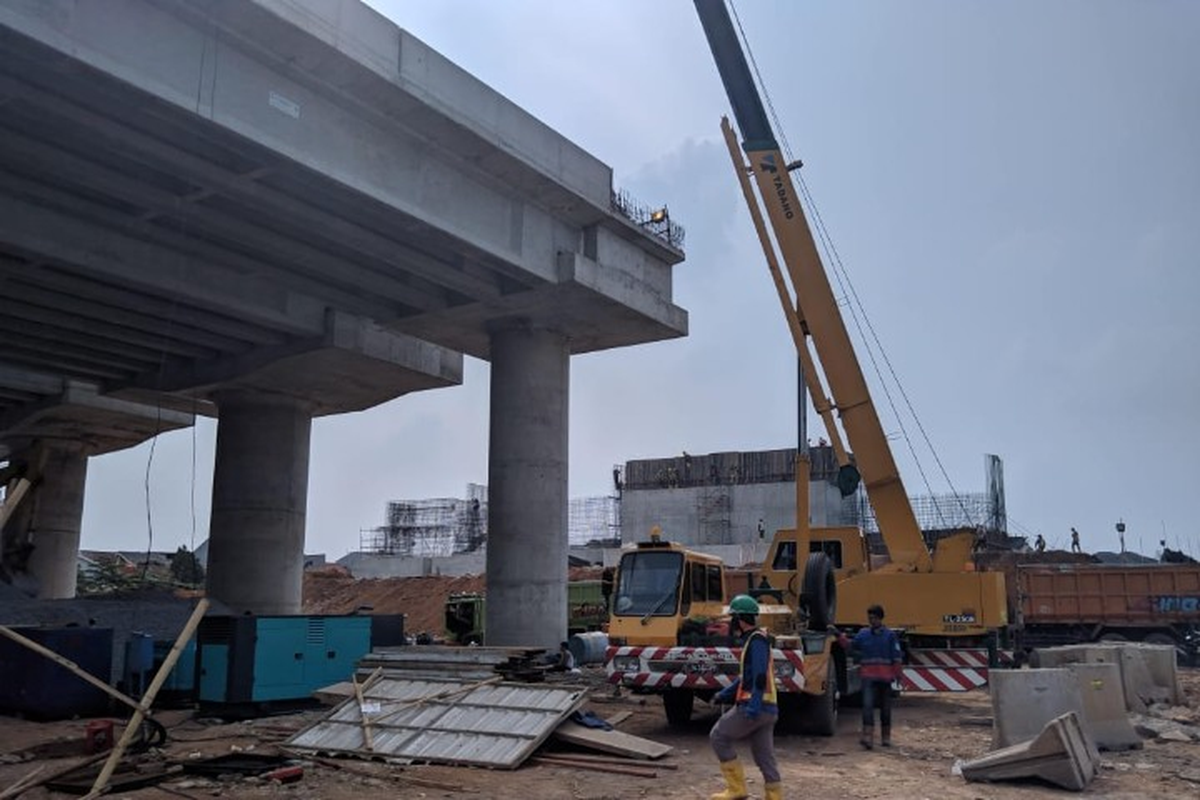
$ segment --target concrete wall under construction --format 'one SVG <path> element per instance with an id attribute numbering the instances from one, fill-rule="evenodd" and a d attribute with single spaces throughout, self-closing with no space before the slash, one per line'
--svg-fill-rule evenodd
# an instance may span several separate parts
<path id="1" fill-rule="evenodd" d="M 763 519 L 763 541 L 769 542 L 777 529 L 794 527 L 795 521 L 795 483 L 765 483 L 759 484 L 646 489 L 627 489 L 623 492 L 621 506 L 621 528 L 624 542 L 643 540 L 655 524 L 661 527 L 665 538 L 688 545 L 729 545 L 759 541 L 758 520 Z M 836 487 L 824 481 L 815 481 L 810 484 L 810 523 L 815 526 L 855 524 L 856 518 L 850 515 L 857 506 L 857 499 L 843 499 Z"/>

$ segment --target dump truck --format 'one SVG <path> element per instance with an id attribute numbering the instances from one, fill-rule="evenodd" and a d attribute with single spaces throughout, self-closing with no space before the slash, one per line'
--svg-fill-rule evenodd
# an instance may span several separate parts
<path id="1" fill-rule="evenodd" d="M 452 593 L 445 602 L 444 615 L 446 635 L 449 640 L 461 644 L 482 644 L 485 638 L 486 598 L 485 593 Z M 567 619 L 568 635 L 601 630 L 607 620 L 607 611 L 601 580 L 577 580 L 568 582 L 568 596 Z"/>
<path id="2" fill-rule="evenodd" d="M 1197 647 L 1200 642 L 1200 564 L 1098 564 L 1094 563 L 1014 563 L 1003 567 L 1010 576 L 1013 589 L 1010 598 L 1016 621 L 1014 643 L 1019 652 L 1027 653 L 1039 647 L 1102 641 L 1132 641 L 1175 646 L 1182 664 L 1195 663 Z"/>

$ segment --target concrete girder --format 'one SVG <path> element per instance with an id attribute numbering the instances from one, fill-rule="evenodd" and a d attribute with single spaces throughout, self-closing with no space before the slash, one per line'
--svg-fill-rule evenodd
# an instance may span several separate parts
<path id="1" fill-rule="evenodd" d="M 462 380 L 462 354 L 386 329 L 369 321 L 330 311 L 323 335 L 211 362 L 178 361 L 132 382 L 129 387 L 168 393 L 186 391 L 193 396 L 210 397 L 218 392 L 233 389 L 271 393 L 306 402 L 313 416 L 365 409 L 414 391 L 460 385 Z M 329 397 L 336 398 L 335 404 L 323 401 Z"/>
<path id="2" fill-rule="evenodd" d="M 119 173 L 0 130 L 0 160 L 10 161 L 12 169 L 50 177 L 148 210 L 133 219 L 110 215 L 109 224 L 179 248 L 184 252 L 192 250 L 213 260 L 272 275 L 283 284 L 309 294 L 329 297 L 341 306 L 358 313 L 387 317 L 401 314 L 401 308 L 374 300 L 381 297 L 418 310 L 430 310 L 447 305 L 444 299 L 419 292 L 403 282 L 320 251 L 304 243 L 272 233 L 269 227 L 250 223 L 245 215 L 222 213 L 202 205 L 194 194 L 181 203 L 181 198 L 126 178 Z M 158 218 L 170 219 L 180 227 L 201 226 L 214 244 L 199 244 L 167 229 L 145 225 Z M 358 292 L 335 289 L 335 282 L 355 286 Z M 238 254 L 252 251 L 252 259 Z"/>
<path id="3" fill-rule="evenodd" d="M 81 451 L 88 455 L 107 453 L 136 445 L 158 434 L 194 425 L 194 414 L 103 394 L 97 384 L 69 379 L 58 393 L 43 395 L 37 402 L 29 402 L 0 416 L 0 430 L 6 431 L 5 440 L 0 442 L 0 457 L 7 457 L 40 441 L 64 443 L 74 442 Z"/>
<path id="4" fill-rule="evenodd" d="M 62 273 L 44 264 L 16 267 L 0 257 L 0 273 L 9 278 L 5 290 L 6 297 L 40 309 L 49 309 L 86 320 L 87 324 L 109 324 L 163 338 L 164 342 L 193 342 L 219 352 L 235 352 L 256 345 L 274 345 L 286 341 L 286 334 L 240 321 L 221 313 L 215 313 L 179 304 L 167 299 L 120 290 L 95 280 Z"/>
<path id="5" fill-rule="evenodd" d="M 284 290 L 267 278 L 247 277 L 153 243 L 120 234 L 105 226 L 90 223 L 46 207 L 35 208 L 8 195 L 0 194 L 0 239 L 19 251 L 48 258 L 59 264 L 71 265 L 159 296 L 178 299 L 215 312 L 236 315 L 253 323 L 303 336 L 320 332 L 324 324 L 325 307 L 315 299 Z M 159 267 L 148 271 L 141 264 L 155 264 Z"/>

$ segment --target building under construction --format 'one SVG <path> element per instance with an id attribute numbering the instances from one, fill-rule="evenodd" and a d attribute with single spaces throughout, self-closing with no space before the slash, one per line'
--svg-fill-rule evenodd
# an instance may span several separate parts
<path id="1" fill-rule="evenodd" d="M 421 557 L 450 555 L 480 551 L 487 540 L 487 486 L 469 483 L 466 498 L 440 498 L 392 501 L 387 504 L 387 524 L 360 533 L 360 551 L 368 553 Z M 620 515 L 618 497 L 601 496 L 570 499 L 568 513 L 568 537 L 571 545 L 594 544 L 616 546 L 620 544 Z"/>
<path id="2" fill-rule="evenodd" d="M 795 526 L 795 448 L 753 452 L 729 452 L 632 461 L 614 473 L 621 500 L 621 527 L 631 539 L 643 539 L 653 526 L 659 526 L 666 538 L 693 546 L 742 544 L 771 539 L 777 529 Z M 967 528 L 983 531 L 988 539 L 1006 539 L 1002 464 L 996 456 L 987 456 L 987 492 L 974 494 L 932 495 L 910 498 L 917 521 L 931 542 L 945 532 Z M 856 526 L 863 528 L 873 552 L 885 552 L 873 512 L 863 488 L 844 498 L 837 485 L 838 465 L 831 446 L 810 446 L 810 514 L 813 527 Z"/>

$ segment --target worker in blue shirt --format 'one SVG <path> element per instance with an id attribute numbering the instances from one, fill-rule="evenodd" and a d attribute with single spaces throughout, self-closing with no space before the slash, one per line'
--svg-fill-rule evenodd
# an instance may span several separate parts
<path id="1" fill-rule="evenodd" d="M 733 743 L 744 739 L 749 741 L 753 758 L 763 775 L 765 800 L 782 800 L 782 784 L 774 753 L 773 732 L 778 716 L 778 707 L 770 643 L 765 632 L 757 627 L 758 603 L 748 595 L 737 595 L 730 603 L 733 631 L 742 641 L 739 678 L 715 695 L 713 701 L 722 704 L 732 701 L 735 705 L 721 716 L 710 732 L 710 742 L 718 758 L 726 784 L 725 791 L 712 795 L 712 800 L 742 800 L 749 797 L 744 772 Z"/>
<path id="2" fill-rule="evenodd" d="M 860 742 L 865 749 L 873 749 L 874 719 L 874 709 L 877 702 L 880 710 L 881 744 L 885 747 L 891 746 L 891 687 L 894 680 L 899 676 L 903 659 L 902 652 L 897 635 L 883 624 L 884 610 L 879 604 L 869 606 L 867 613 L 869 625 L 861 629 L 849 643 L 851 655 L 860 666 L 860 675 L 862 686 L 862 732 Z"/>

